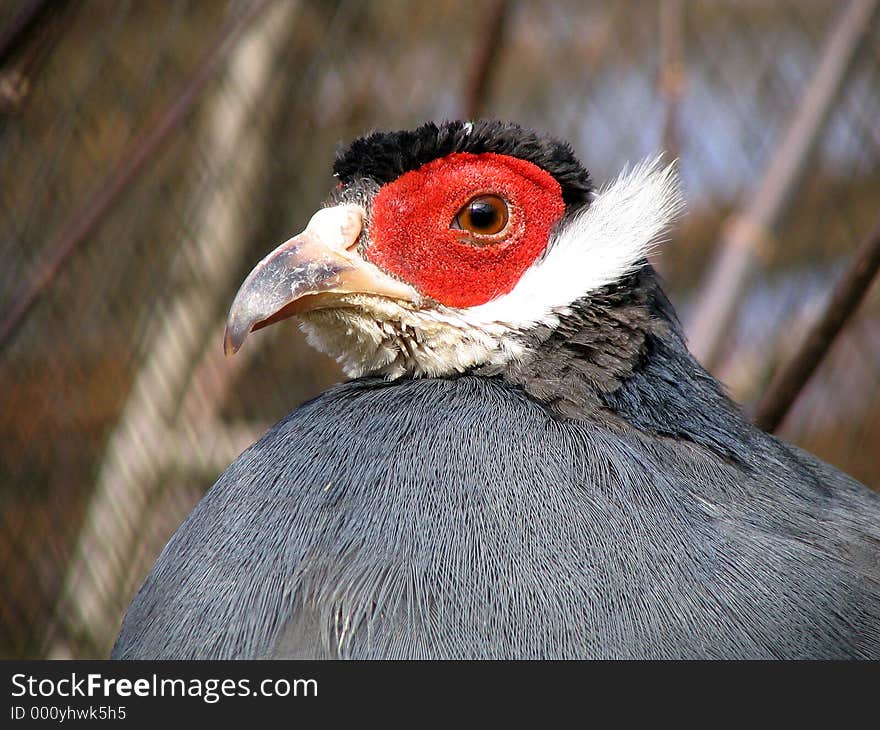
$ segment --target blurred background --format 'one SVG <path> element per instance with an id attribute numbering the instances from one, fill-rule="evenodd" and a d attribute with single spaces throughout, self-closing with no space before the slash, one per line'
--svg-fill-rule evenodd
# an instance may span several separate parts
<path id="1" fill-rule="evenodd" d="M 876 4 L 867 0 L 560 1 L 450 0 L 428 2 L 345 0 L 0 0 L 0 658 L 106 657 L 127 605 L 164 543 L 224 467 L 271 423 L 342 376 L 333 361 L 306 347 L 293 319 L 260 333 L 229 361 L 221 355 L 224 314 L 239 284 L 259 257 L 303 227 L 332 185 L 331 164 L 337 146 L 374 128 L 405 128 L 429 119 L 499 117 L 548 130 L 570 141 L 599 184 L 613 180 L 622 168 L 662 149 L 678 159 L 689 208 L 655 260 L 699 357 L 765 426 L 775 426 L 762 401 L 815 322 L 873 230 L 880 212 L 880 26 Z M 880 292 L 872 286 L 776 431 L 876 489 L 880 481 Z"/>

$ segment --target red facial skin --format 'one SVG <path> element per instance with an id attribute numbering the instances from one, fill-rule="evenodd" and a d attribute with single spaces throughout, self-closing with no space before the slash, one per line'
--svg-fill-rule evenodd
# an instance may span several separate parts
<path id="1" fill-rule="evenodd" d="M 550 230 L 565 211 L 560 185 L 552 176 L 534 164 L 514 157 L 492 153 L 453 153 L 407 173 L 380 188 L 372 207 L 371 241 L 365 252 L 367 258 L 386 271 L 413 285 L 420 293 L 450 307 L 464 308 L 482 304 L 509 292 L 546 247 Z M 450 226 L 461 209 L 476 196 L 496 194 L 508 202 L 509 220 L 506 228 L 493 236 L 478 236 Z"/>

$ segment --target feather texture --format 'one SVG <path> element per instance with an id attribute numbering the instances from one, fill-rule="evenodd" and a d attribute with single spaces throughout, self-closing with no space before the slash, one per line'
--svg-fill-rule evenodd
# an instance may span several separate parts
<path id="1" fill-rule="evenodd" d="M 455 379 L 350 382 L 291 413 L 229 468 L 171 540 L 129 610 L 113 653 L 114 658 L 338 657 L 343 658 L 689 658 L 880 657 L 880 578 L 877 559 L 879 499 L 847 476 L 755 430 L 756 451 L 748 464 L 734 463 L 697 444 L 647 434 L 602 411 L 578 420 L 554 417 L 520 390 L 498 379 L 467 376 Z"/>

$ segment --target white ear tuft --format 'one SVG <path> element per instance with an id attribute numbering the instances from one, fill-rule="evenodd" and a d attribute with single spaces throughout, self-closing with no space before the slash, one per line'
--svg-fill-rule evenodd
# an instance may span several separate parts
<path id="1" fill-rule="evenodd" d="M 590 206 L 559 229 L 546 251 L 523 275 L 512 291 L 489 302 L 463 311 L 464 317 L 473 324 L 500 324 L 519 329 L 528 328 L 540 323 L 556 324 L 558 314 L 562 313 L 574 302 L 630 273 L 639 266 L 683 208 L 683 199 L 675 163 L 661 168 L 662 155 L 643 161 L 630 171 L 624 170 L 616 180 L 596 194 Z"/>

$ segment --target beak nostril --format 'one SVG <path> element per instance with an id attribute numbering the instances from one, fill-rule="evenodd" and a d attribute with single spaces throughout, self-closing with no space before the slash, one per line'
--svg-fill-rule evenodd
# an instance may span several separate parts
<path id="1" fill-rule="evenodd" d="M 362 234 L 359 232 L 342 250 L 349 254 L 357 255 L 360 245 Z"/>

